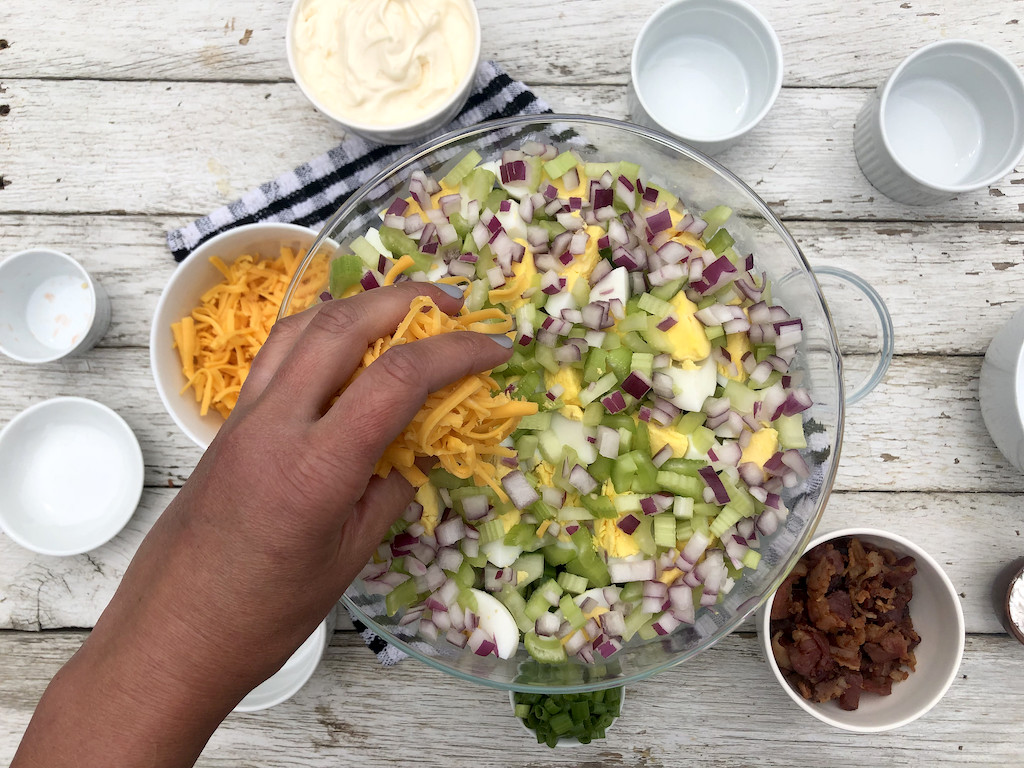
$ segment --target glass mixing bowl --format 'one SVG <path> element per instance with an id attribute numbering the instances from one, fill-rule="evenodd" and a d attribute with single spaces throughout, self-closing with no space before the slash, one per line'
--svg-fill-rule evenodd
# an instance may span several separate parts
<path id="1" fill-rule="evenodd" d="M 411 172 L 418 170 L 439 179 L 468 151 L 476 149 L 485 160 L 498 158 L 503 150 L 534 140 L 576 151 L 584 161 L 607 162 L 626 160 L 640 164 L 647 179 L 679 196 L 690 210 L 704 212 L 719 204 L 734 209 L 727 226 L 741 251 L 752 252 L 773 283 L 773 300 L 803 320 L 803 339 L 791 370 L 800 372 L 814 403 L 804 414 L 805 423 L 813 422 L 804 456 L 811 470 L 806 480 L 783 495 L 791 513 L 775 532 L 761 541 L 761 562 L 755 571 L 746 570 L 733 588 L 716 606 L 699 609 L 694 625 L 682 625 L 670 634 L 644 642 L 636 637 L 608 659 L 591 665 L 572 659 L 559 665 L 539 664 L 521 646 L 511 659 L 477 656 L 467 648 L 459 650 L 442 639 L 430 643 L 399 625 L 400 615 L 387 617 L 382 596 L 368 594 L 357 580 L 346 593 L 343 603 L 374 632 L 415 658 L 460 678 L 501 689 L 556 693 L 589 691 L 632 683 L 682 663 L 712 646 L 740 625 L 776 589 L 806 547 L 821 516 L 835 477 L 843 433 L 844 395 L 841 358 L 832 319 L 816 279 L 794 239 L 764 201 L 732 173 L 713 160 L 666 136 L 615 120 L 587 116 L 547 115 L 510 118 L 487 123 L 440 137 L 373 177 L 344 203 L 324 227 L 298 271 L 281 309 L 282 318 L 297 311 L 291 296 L 310 275 L 327 275 L 327 264 L 338 249 L 380 222 L 380 214 L 396 196 L 407 196 Z"/>

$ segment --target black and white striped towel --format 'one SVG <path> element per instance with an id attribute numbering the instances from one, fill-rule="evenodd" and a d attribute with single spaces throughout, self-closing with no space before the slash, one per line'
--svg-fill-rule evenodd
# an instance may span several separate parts
<path id="1" fill-rule="evenodd" d="M 180 261 L 204 241 L 237 225 L 263 221 L 287 222 L 318 229 L 352 193 L 381 170 L 404 156 L 412 145 L 392 146 L 383 145 L 352 135 L 331 150 L 245 194 L 239 199 L 185 226 L 167 233 L 167 243 L 176 261 Z M 514 80 L 495 63 L 487 61 L 479 66 L 474 87 L 465 106 L 455 119 L 435 135 L 493 119 L 523 114 L 551 113 L 551 108 L 521 82 Z"/>

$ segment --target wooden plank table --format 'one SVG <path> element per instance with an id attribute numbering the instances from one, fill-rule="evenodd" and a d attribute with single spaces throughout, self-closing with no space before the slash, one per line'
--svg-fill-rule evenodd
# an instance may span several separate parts
<path id="1" fill-rule="evenodd" d="M 962 37 L 987 42 L 1024 66 L 1024 3 L 1019 0 L 908 0 L 758 0 L 757 4 L 778 32 L 786 60 L 783 92 L 763 124 L 719 158 L 753 186 L 785 221 L 813 264 L 847 267 L 872 283 L 888 303 L 896 331 L 896 356 L 881 386 L 850 411 L 836 487 L 820 529 L 854 524 L 883 527 L 916 540 L 942 563 L 961 593 L 968 633 L 963 665 L 946 698 L 926 717 L 894 733 L 861 737 L 829 728 L 797 710 L 774 682 L 751 631 L 740 631 L 691 663 L 629 688 L 627 709 L 606 740 L 580 749 L 553 751 L 534 745 L 512 716 L 502 693 L 461 684 L 414 661 L 381 669 L 350 628 L 340 629 L 313 680 L 296 698 L 268 712 L 229 717 L 198 762 L 202 766 L 477 765 L 485 761 L 512 766 L 837 765 L 1020 765 L 1024 751 L 1024 648 L 1001 632 L 988 596 L 993 576 L 1003 564 L 1024 554 L 1024 477 L 995 450 L 980 416 L 977 382 L 985 346 L 1024 298 L 1024 167 L 985 190 L 925 209 L 899 205 L 874 190 L 859 172 L 852 150 L 852 123 L 870 91 L 913 49 L 940 38 Z M 95 398 L 119 411 L 138 434 L 146 459 L 146 488 L 138 513 L 120 536 L 86 556 L 56 558 L 33 555 L 0 535 L 0 763 L 9 761 L 46 682 L 93 626 L 143 536 L 200 457 L 163 411 L 148 371 L 148 326 L 161 289 L 174 267 L 162 235 L 330 147 L 344 136 L 305 101 L 289 76 L 283 42 L 288 0 L 243 0 L 111 3 L 4 0 L 0 21 L 0 257 L 31 246 L 52 246 L 73 255 L 105 286 L 113 301 L 113 323 L 101 346 L 81 358 L 34 368 L 0 359 L 0 424 L 34 402 L 63 393 Z M 477 0 L 484 29 L 483 53 L 529 84 L 557 110 L 625 118 L 630 48 L 642 23 L 660 4 L 658 0 Z"/>

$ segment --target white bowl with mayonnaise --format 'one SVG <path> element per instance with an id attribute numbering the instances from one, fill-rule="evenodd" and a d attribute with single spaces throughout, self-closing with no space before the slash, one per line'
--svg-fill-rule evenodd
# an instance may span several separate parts
<path id="1" fill-rule="evenodd" d="M 448 124 L 463 107 L 469 95 L 480 58 L 481 32 L 478 13 L 472 0 L 295 0 L 289 16 L 286 39 L 288 61 L 296 83 L 317 109 L 352 132 L 383 144 L 403 144 L 421 139 Z"/>

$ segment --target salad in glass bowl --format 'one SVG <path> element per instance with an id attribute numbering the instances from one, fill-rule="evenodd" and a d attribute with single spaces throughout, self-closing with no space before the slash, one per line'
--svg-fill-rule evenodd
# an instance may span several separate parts
<path id="1" fill-rule="evenodd" d="M 832 480 L 841 424 L 841 382 L 835 340 L 821 296 L 795 244 L 765 205 L 728 172 L 684 146 L 628 125 L 594 118 L 515 118 L 441 139 L 366 184 L 333 218 L 307 256 L 307 267 L 327 261 L 331 299 L 405 280 L 442 281 L 463 288 L 466 314 L 492 309 L 512 321 L 513 358 L 489 374 L 496 395 L 526 404 L 495 438 L 500 449 L 479 452 L 468 439 L 465 457 L 434 468 L 346 597 L 350 606 L 387 640 L 446 671 L 503 687 L 554 690 L 607 687 L 645 676 L 692 655 L 730 631 L 774 589 L 813 531 Z"/>

